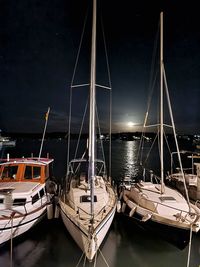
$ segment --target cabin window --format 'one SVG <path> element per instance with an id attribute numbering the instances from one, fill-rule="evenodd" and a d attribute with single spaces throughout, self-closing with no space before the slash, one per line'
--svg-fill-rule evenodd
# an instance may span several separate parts
<path id="1" fill-rule="evenodd" d="M 0 204 L 3 204 L 3 200 L 5 199 L 1 198 L 0 199 Z"/>
<path id="2" fill-rule="evenodd" d="M 39 192 L 39 193 L 41 199 L 44 195 L 45 194 L 44 189 L 41 189 Z"/>
<path id="3" fill-rule="evenodd" d="M 17 174 L 18 166 L 15 165 L 13 166 L 8 165 L 10 166 L 5 166 L 3 169 L 3 171 L 1 175 L 2 180 L 4 178 L 15 178 L 16 174 Z"/>
<path id="4" fill-rule="evenodd" d="M 159 197 L 159 199 L 163 202 L 167 202 L 167 201 L 171 202 L 172 201 L 173 202 L 177 200 L 173 197 L 169 196 L 162 196 L 164 197 Z"/>
<path id="5" fill-rule="evenodd" d="M 81 203 L 84 202 L 91 202 L 91 196 L 89 195 L 85 195 L 80 197 L 80 201 Z M 94 198 L 94 202 L 97 202 L 97 197 L 95 194 Z"/>
<path id="6" fill-rule="evenodd" d="M 33 196 L 32 199 L 32 204 L 36 203 L 39 199 L 39 195 L 37 194 Z"/>
<path id="7" fill-rule="evenodd" d="M 26 204 L 26 198 L 20 198 L 18 199 L 14 199 L 13 202 L 13 206 L 22 206 Z"/>
<path id="8" fill-rule="evenodd" d="M 49 170 L 48 166 L 45 166 L 45 177 L 49 177 Z"/>
<path id="9" fill-rule="evenodd" d="M 24 178 L 27 179 L 39 179 L 41 174 L 41 167 L 33 166 L 26 166 Z"/>

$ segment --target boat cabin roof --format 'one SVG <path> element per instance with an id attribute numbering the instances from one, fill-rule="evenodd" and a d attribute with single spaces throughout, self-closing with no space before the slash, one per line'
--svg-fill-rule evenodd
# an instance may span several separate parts
<path id="1" fill-rule="evenodd" d="M 17 158 L 13 159 L 7 160 L 4 162 L 0 163 L 0 182 L 4 182 L 2 183 L 9 182 L 33 182 L 44 183 L 49 176 L 49 164 L 54 161 L 52 160 L 54 159 L 44 158 Z"/>
<path id="2" fill-rule="evenodd" d="M 0 165 L 5 165 L 14 164 L 12 163 L 17 164 L 29 164 L 48 165 L 55 160 L 48 158 L 41 158 L 31 157 L 29 158 L 19 158 L 5 159 L 1 159 L 1 161 Z"/>

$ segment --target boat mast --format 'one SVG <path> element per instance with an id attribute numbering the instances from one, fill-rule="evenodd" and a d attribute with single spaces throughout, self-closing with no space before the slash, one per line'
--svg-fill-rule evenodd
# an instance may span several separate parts
<path id="1" fill-rule="evenodd" d="M 40 149 L 38 158 L 40 159 L 41 157 L 41 155 L 43 147 L 44 140 L 47 126 L 49 115 L 50 111 L 50 107 L 49 107 L 47 112 L 45 116 L 45 126 L 44 127 L 42 139 Z"/>
<path id="2" fill-rule="evenodd" d="M 88 150 L 89 157 L 89 161 L 88 176 L 90 185 L 91 203 L 91 220 L 93 220 L 94 212 L 94 187 L 95 167 L 95 156 L 96 152 L 95 150 L 96 136 L 95 125 L 95 121 L 96 91 L 95 85 L 96 83 L 96 0 L 93 0 L 93 8 L 92 29 L 92 35 L 91 56 L 91 61 L 90 82 L 90 96 L 89 127 L 89 152 Z"/>
<path id="3" fill-rule="evenodd" d="M 164 192 L 164 174 L 163 157 L 163 12 L 161 12 L 160 15 L 160 151 L 161 171 L 161 194 L 165 193 Z"/>

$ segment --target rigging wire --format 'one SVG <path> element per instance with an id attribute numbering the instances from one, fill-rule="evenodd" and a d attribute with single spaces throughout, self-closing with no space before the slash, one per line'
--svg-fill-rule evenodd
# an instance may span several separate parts
<path id="1" fill-rule="evenodd" d="M 74 157 L 75 159 L 77 156 L 77 154 L 78 150 L 81 137 L 82 132 L 85 119 L 87 111 L 89 99 L 89 95 L 87 101 L 85 108 L 83 116 L 81 125 L 78 138 L 77 144 Z"/>
<path id="2" fill-rule="evenodd" d="M 79 45 L 77 56 L 75 62 L 75 64 L 72 77 L 70 89 L 70 96 L 69 111 L 68 128 L 68 138 L 67 147 L 68 145 L 67 152 L 67 166 L 69 165 L 70 155 L 70 150 L 71 132 L 71 125 L 72 109 L 72 105 L 73 89 L 73 85 L 75 77 L 77 67 L 79 58 L 82 45 L 84 35 L 86 26 L 86 24 L 88 16 L 88 8 L 85 17 L 83 28 Z M 67 178 L 67 174 L 66 172 L 66 176 Z"/>
<path id="3" fill-rule="evenodd" d="M 157 139 L 158 137 L 159 139 L 159 135 L 158 132 L 154 139 L 151 145 L 148 153 L 147 154 L 146 158 L 144 162 L 144 166 L 149 158 L 151 152 Z"/>
<path id="4" fill-rule="evenodd" d="M 75 76 L 78 63 L 81 49 L 84 35 L 85 33 L 86 24 L 88 16 L 88 10 L 87 10 L 84 22 L 83 30 L 81 36 L 80 42 L 76 59 L 70 88 L 70 98 L 69 111 L 68 130 L 68 140 L 67 145 L 68 143 L 67 158 L 67 166 L 69 165 L 70 155 L 70 150 L 71 132 L 71 128 L 72 108 L 73 88 L 80 86 L 84 86 L 89 84 L 81 85 L 73 85 L 74 83 Z M 101 18 L 101 24 L 103 37 L 105 52 L 106 62 L 108 74 L 108 79 L 109 87 L 105 86 L 95 85 L 97 86 L 105 88 L 110 90 L 110 93 L 111 91 L 111 78 L 109 65 L 108 60 L 108 56 L 106 44 L 105 39 L 105 34 L 102 20 L 102 16 Z M 110 177 L 111 167 L 111 124 L 112 116 L 111 118 L 112 102 L 112 94 L 111 92 L 110 94 L 110 106 L 109 125 L 110 123 L 109 130 L 110 139 L 109 150 L 109 175 Z M 79 135 L 76 149 L 75 153 L 75 157 L 76 157 L 80 139 L 81 133 L 83 128 L 83 124 L 87 109 L 88 103 L 87 103 L 85 111 L 83 117 L 81 128 Z M 67 172 L 66 175 L 67 177 Z"/>
<path id="5" fill-rule="evenodd" d="M 47 125 L 50 111 L 50 107 L 48 107 L 48 110 L 45 116 L 45 126 L 44 127 L 42 139 L 40 149 L 38 158 L 40 159 L 43 147 L 44 140 L 46 132 Z"/>
<path id="6" fill-rule="evenodd" d="M 96 111 L 97 121 L 99 133 L 99 136 L 101 136 L 101 132 L 99 119 L 97 107 L 96 105 Z M 102 151 L 103 160 L 105 163 L 105 153 L 104 152 L 102 139 L 100 137 L 101 152 Z M 106 164 L 105 167 L 106 169 Z M 107 174 L 107 171 L 106 172 Z"/>
<path id="7" fill-rule="evenodd" d="M 78 267 L 81 262 L 83 257 L 85 254 L 84 252 L 83 252 L 79 260 L 78 261 L 77 265 L 75 266 Z M 86 256 L 85 255 L 85 257 L 86 257 Z"/>
<path id="8" fill-rule="evenodd" d="M 170 115 L 172 125 L 175 141 L 177 151 L 178 155 L 179 163 L 180 168 L 183 179 L 185 192 L 186 194 L 186 198 L 189 208 L 190 212 L 191 211 L 191 207 L 189 199 L 188 192 L 186 185 L 185 176 L 183 170 L 182 162 L 181 159 L 179 147 L 177 139 L 176 134 L 175 126 L 172 112 L 171 104 L 169 94 L 167 82 L 165 70 L 164 65 L 163 66 L 164 80 L 166 93 L 167 97 L 168 104 Z"/>
<path id="9" fill-rule="evenodd" d="M 107 267 L 109 267 L 109 265 L 104 256 L 101 250 L 99 249 L 98 249 Z"/>
<path id="10" fill-rule="evenodd" d="M 109 63 L 107 50 L 105 34 L 103 22 L 102 17 L 101 15 L 101 23 L 103 38 L 104 45 L 105 51 L 106 62 L 108 74 L 108 81 L 110 89 L 110 99 L 109 122 L 109 154 L 109 170 L 108 172 L 110 178 L 111 176 L 112 161 L 111 159 L 112 141 L 112 88 L 111 77 Z"/>
<path id="11" fill-rule="evenodd" d="M 153 51 L 151 64 L 150 71 L 149 86 L 148 90 L 149 94 L 148 95 L 147 106 L 147 110 L 144 121 L 142 129 L 142 135 L 140 140 L 138 152 L 137 157 L 137 161 L 139 161 L 141 166 L 144 148 L 145 134 L 145 130 L 147 123 L 148 116 L 152 100 L 153 93 L 157 79 L 158 73 L 158 69 L 154 66 L 156 66 L 156 55 L 158 48 L 159 30 L 159 25 L 158 23 L 158 28 L 155 39 Z M 156 72 L 155 70 L 156 68 Z"/>

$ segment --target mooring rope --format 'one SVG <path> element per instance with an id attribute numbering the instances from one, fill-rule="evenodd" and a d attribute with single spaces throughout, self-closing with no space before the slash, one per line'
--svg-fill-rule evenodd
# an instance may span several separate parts
<path id="1" fill-rule="evenodd" d="M 192 238 L 192 224 L 191 222 L 190 229 L 190 234 L 189 245 L 188 252 L 187 263 L 187 267 L 189 267 L 190 263 L 190 256 L 191 252 Z"/>
<path id="2" fill-rule="evenodd" d="M 85 254 L 84 252 L 83 252 L 76 266 L 77 267 L 78 267 L 82 259 Z"/>
<path id="3" fill-rule="evenodd" d="M 99 251 L 107 267 L 109 267 L 109 265 L 104 256 L 100 249 L 99 250 Z"/>
<path id="4" fill-rule="evenodd" d="M 11 215 L 11 235 L 10 250 L 10 267 L 14 266 L 13 265 L 13 218 L 15 213 L 12 212 Z"/>

